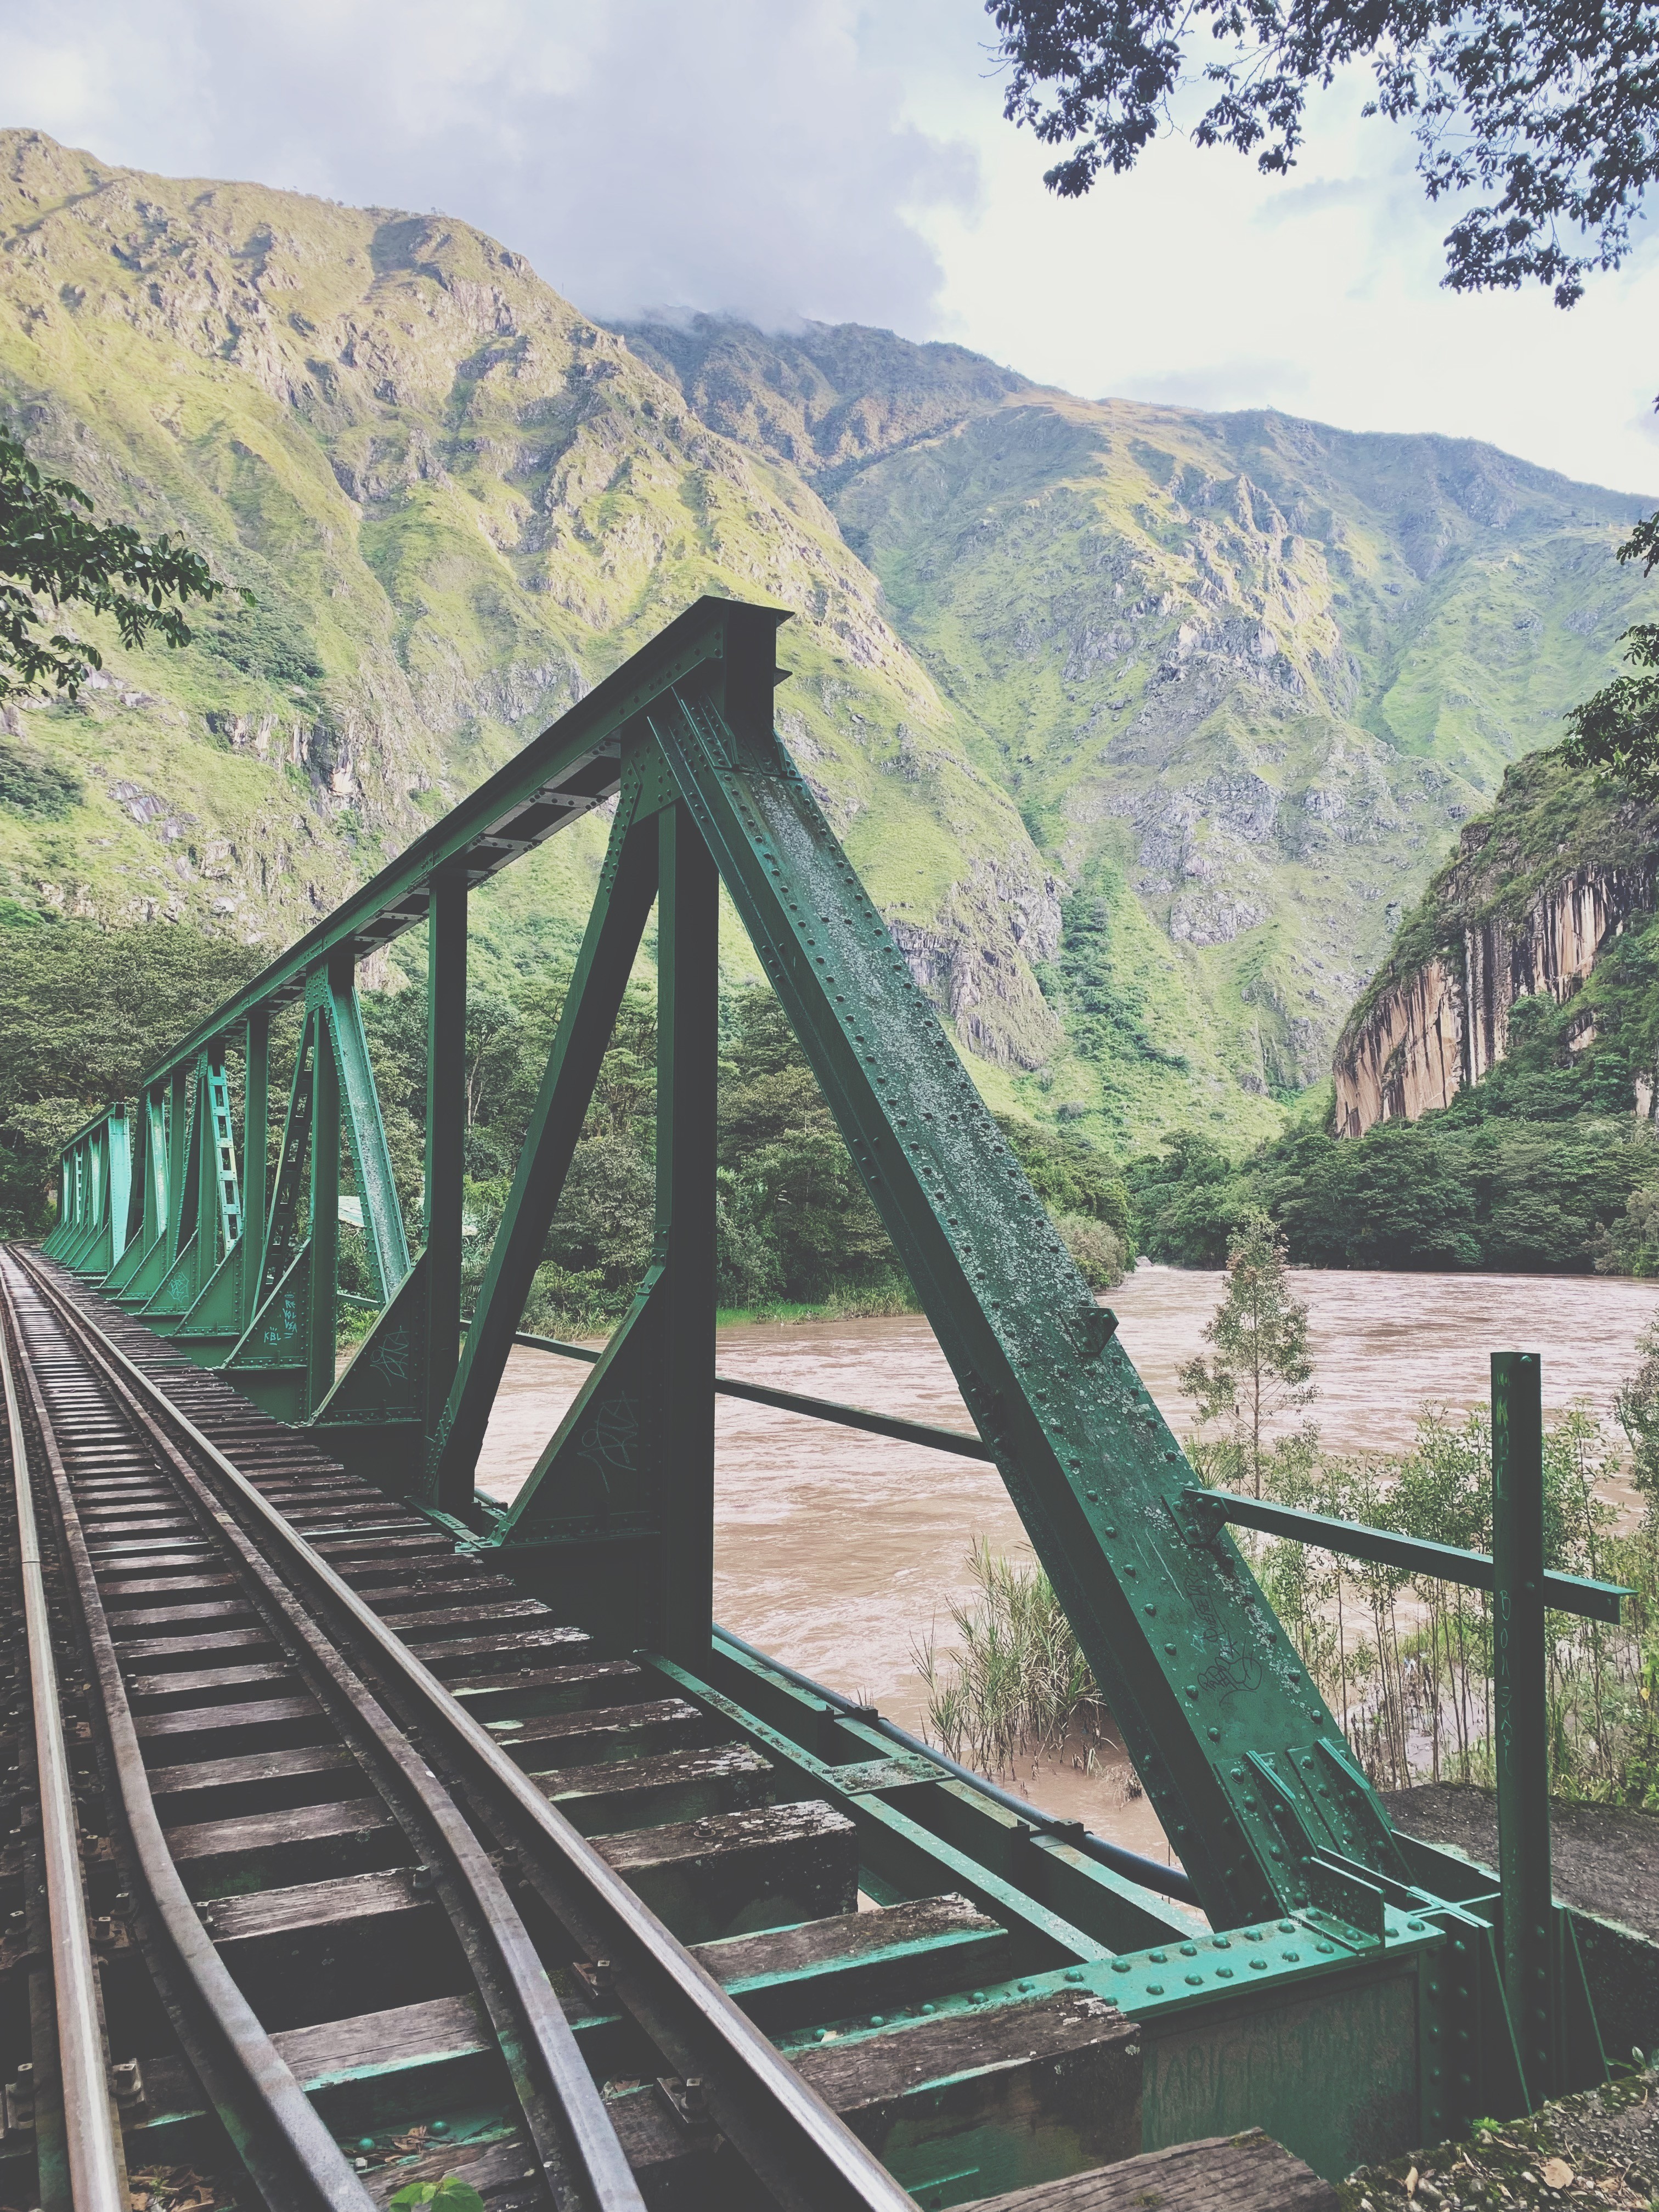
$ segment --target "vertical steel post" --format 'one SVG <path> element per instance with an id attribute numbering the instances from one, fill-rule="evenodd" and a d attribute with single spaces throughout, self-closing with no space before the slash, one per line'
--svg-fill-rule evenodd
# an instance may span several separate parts
<path id="1" fill-rule="evenodd" d="M 477 1297 L 476 1307 L 431 1454 L 438 1505 L 452 1514 L 465 1514 L 471 1504 L 475 1468 L 495 1399 L 623 994 L 656 890 L 657 832 L 650 822 L 634 828 L 619 814 L 551 1051 Z"/>
<path id="2" fill-rule="evenodd" d="M 439 1431 L 459 1358 L 463 1224 L 462 1208 L 465 1124 L 465 1038 L 467 973 L 468 882 L 464 869 L 437 874 L 432 881 L 428 911 L 428 1061 L 425 1179 L 427 1316 L 425 1431 L 429 1439 Z"/>
<path id="3" fill-rule="evenodd" d="M 262 1008 L 249 1014 L 245 1030 L 245 1099 L 242 1203 L 243 1215 L 240 1325 L 244 1330 L 250 1326 L 257 1310 L 264 1261 L 268 1207 L 269 1059 L 269 1012 Z"/>
<path id="4" fill-rule="evenodd" d="M 216 1075 L 223 1065 L 223 1041 L 216 1039 L 201 1056 L 198 1065 L 196 1099 L 198 1193 L 196 1208 L 198 1240 L 195 1265 L 195 1285 L 198 1291 L 206 1285 L 219 1262 L 221 1219 L 219 1163 L 213 1092 Z"/>
<path id="5" fill-rule="evenodd" d="M 1494 1713 L 1504 1986 L 1529 2094 L 1534 2101 L 1553 2093 L 1553 1899 L 1548 1778 L 1543 1535 L 1541 1364 L 1537 1354 L 1504 1352 L 1492 1354 L 1494 1602 Z"/>
<path id="6" fill-rule="evenodd" d="M 338 1066 L 329 1022 L 319 1016 L 316 1022 L 312 1080 L 311 1146 L 310 1297 L 307 1412 L 315 1411 L 335 1381 L 341 1159 L 341 1115 Z"/>
<path id="7" fill-rule="evenodd" d="M 719 876 L 702 832 L 683 802 L 659 813 L 655 1250 L 664 1269 L 660 1289 L 665 1333 L 663 1399 L 661 1646 L 667 1656 L 690 1667 L 706 1664 L 712 1632 L 714 1553 L 714 1420 L 716 1117 Z"/>
<path id="8" fill-rule="evenodd" d="M 186 1211 L 185 1172 L 189 1125 L 188 1064 L 181 1064 L 173 1072 L 168 1122 L 167 1203 L 168 1239 L 167 1258 L 169 1267 L 177 1260 L 181 1245 L 184 1218 Z"/>

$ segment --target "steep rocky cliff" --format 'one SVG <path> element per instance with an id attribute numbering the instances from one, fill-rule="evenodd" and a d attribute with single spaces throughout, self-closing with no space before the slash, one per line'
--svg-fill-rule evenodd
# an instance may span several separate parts
<path id="1" fill-rule="evenodd" d="M 1545 994 L 1564 1005 L 1589 977 L 1600 953 L 1634 916 L 1652 912 L 1659 865 L 1659 809 L 1626 799 L 1610 787 L 1569 774 L 1552 754 L 1537 753 L 1509 769 L 1492 814 L 1464 826 L 1455 854 L 1438 873 L 1345 1026 L 1334 1055 L 1337 1133 L 1358 1137 L 1382 1120 L 1419 1118 L 1478 1081 L 1504 1057 L 1513 1011 L 1519 1000 Z M 1570 1049 L 1583 1049 L 1595 1041 L 1592 1018 L 1571 1034 Z M 1628 1103 L 1645 1114 L 1653 1103 L 1650 1076 Z"/>

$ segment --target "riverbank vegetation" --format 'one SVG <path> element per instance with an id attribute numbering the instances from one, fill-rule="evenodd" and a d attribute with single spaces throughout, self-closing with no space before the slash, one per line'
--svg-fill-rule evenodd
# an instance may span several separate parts
<path id="1" fill-rule="evenodd" d="M 1466 1549 L 1491 1552 L 1491 1429 L 1486 1408 L 1460 1415 L 1426 1406 L 1404 1455 L 1328 1455 L 1305 1412 L 1316 1389 L 1306 1354 L 1305 1323 L 1285 1276 L 1285 1243 L 1259 1215 L 1234 1237 L 1227 1282 L 1206 1334 L 1212 1350 L 1182 1373 L 1194 1415 L 1187 1452 L 1200 1480 L 1213 1487 L 1252 1488 L 1293 1506 Z M 1579 1406 L 1546 1421 L 1546 1561 L 1560 1571 L 1620 1583 L 1632 1589 L 1620 1627 L 1550 1614 L 1547 1720 L 1554 1794 L 1659 1810 L 1659 1322 L 1638 1342 L 1638 1361 L 1618 1399 L 1616 1434 Z M 1428 1779 L 1492 1784 L 1492 1631 L 1489 1595 L 1299 1544 L 1233 1532 L 1371 1782 L 1388 1790 Z M 1047 1577 L 1035 1564 L 998 1558 L 981 1545 L 970 1558 L 975 1595 L 951 1610 L 956 1641 L 916 1646 L 932 1740 L 989 1771 L 1007 1772 L 1099 1739 L 1108 1722 L 1104 1704 Z M 1621 1476 L 1634 1492 L 1638 1510 L 1621 1520 L 1612 1494 Z"/>
<path id="2" fill-rule="evenodd" d="M 1231 1158 L 1204 1136 L 1183 1132 L 1124 1168 L 1141 1253 L 1174 1266 L 1219 1267 L 1240 1224 L 1263 1212 L 1279 1225 L 1291 1263 L 1316 1267 L 1659 1274 L 1659 1134 L 1632 1110 L 1639 1079 L 1659 1056 L 1659 915 L 1634 925 L 1605 950 L 1583 988 L 1561 1006 L 1547 996 L 1522 999 L 1511 1012 L 1506 1057 L 1478 1084 L 1417 1122 L 1384 1121 L 1358 1139 L 1330 1135 L 1328 1110 L 1317 1111 L 1241 1161 Z"/>
<path id="3" fill-rule="evenodd" d="M 840 1315 L 880 1315 L 914 1310 L 914 1294 L 779 1001 L 768 988 L 734 991 L 721 1000 L 717 1119 L 717 1299 L 721 1308 L 764 1315 L 809 1309 Z M 621 1318 L 648 1263 L 653 1234 L 656 1060 L 654 995 L 638 984 L 627 994 L 530 1297 L 526 1328 L 562 1335 L 600 1329 Z M 505 1203 L 564 999 L 563 981 L 526 983 L 516 994 L 475 993 L 468 1006 L 466 1193 L 468 1292 L 477 1285 Z M 1112 1161 L 1082 1139 L 1006 1115 L 1000 1124 L 1091 1287 L 1104 1289 L 1121 1279 L 1130 1253 L 1131 1218 L 1126 1188 Z M 365 1000 L 365 1015 L 393 1150 L 411 1208 L 417 1188 L 425 1094 L 425 1012 L 421 991 Z"/>

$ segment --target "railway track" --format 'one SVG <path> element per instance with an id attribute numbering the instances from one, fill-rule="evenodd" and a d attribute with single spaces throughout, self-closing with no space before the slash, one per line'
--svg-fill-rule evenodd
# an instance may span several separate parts
<path id="1" fill-rule="evenodd" d="M 28 1936 L 0 1984 L 0 2052 L 12 2066 L 58 2040 L 46 2024 L 70 1984 L 50 1972 L 80 1911 L 103 2012 L 90 2092 L 47 2056 L 33 2122 L 0 2135 L 0 2197 L 53 2212 L 127 2203 L 120 2167 L 205 2166 L 271 2206 L 366 2208 L 411 2180 L 459 2172 L 490 2206 L 941 2207 L 986 2194 L 1000 2166 L 978 2138 L 1012 2131 L 1042 2172 L 1059 2142 L 1139 2148 L 1135 2027 L 1058 1973 L 1017 1983 L 1033 1954 L 1032 1928 L 1000 1923 L 985 1895 L 863 1896 L 854 1823 L 731 1731 L 665 1662 L 604 1657 L 426 1516 L 346 1474 L 313 1445 L 31 1255 L 0 1255 L 0 1304 L 15 1459 L 26 1462 L 57 1618 L 29 1643 L 17 1676 L 19 1771 L 34 1767 L 30 1693 L 66 1717 L 87 1894 L 51 1911 L 29 1863 L 47 1794 L 23 1771 L 24 1824 L 0 1889 L 23 1890 Z M 102 2202 L 71 2185 L 55 2130 L 77 2142 L 100 2099 L 114 2115 Z M 922 2142 L 939 2181 L 902 2188 L 879 2160 Z M 37 2191 L 4 2176 L 40 2148 Z"/>
<path id="2" fill-rule="evenodd" d="M 641 1899 L 608 1858 L 549 1802 L 548 1781 L 582 1783 L 581 1748 L 684 1734 L 668 1700 L 611 1705 L 638 1669 L 583 1660 L 586 1639 L 467 1561 L 431 1523 L 328 1468 L 307 1445 L 197 1370 L 171 1375 L 167 1394 L 30 1262 L 1 1260 L 10 1388 L 34 1482 L 56 1523 L 62 1582 L 79 1650 L 57 1660 L 87 1705 L 106 1823 L 88 1869 L 116 2086 L 62 2083 L 64 2119 L 77 2140 L 93 2107 L 125 2100 L 130 2159 L 223 2157 L 227 2139 L 266 2203 L 359 2207 L 429 2165 L 465 2172 L 487 2191 L 617 2210 L 659 2196 L 675 2166 L 703 2167 L 729 2203 L 890 2207 L 910 2200 Z"/>

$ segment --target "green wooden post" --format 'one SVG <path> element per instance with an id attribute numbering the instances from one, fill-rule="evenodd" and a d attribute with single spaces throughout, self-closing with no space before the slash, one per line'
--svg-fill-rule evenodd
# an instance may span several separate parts
<path id="1" fill-rule="evenodd" d="M 713 1623 L 715 1303 L 714 1295 L 719 877 L 702 832 L 682 802 L 659 814 L 659 981 L 655 1248 L 665 1270 L 660 1291 L 665 1337 L 661 1435 L 664 1442 L 661 1632 L 665 1656 L 690 1667 L 707 1663 Z"/>
<path id="2" fill-rule="evenodd" d="M 258 1307 L 264 1260 L 267 1218 L 269 1101 L 269 1012 L 261 1008 L 249 1013 L 245 1030 L 245 1109 L 242 1173 L 243 1252 L 240 1275 L 240 1325 L 244 1330 L 251 1324 Z"/>
<path id="3" fill-rule="evenodd" d="M 310 1291 L 307 1365 L 307 1412 L 314 1411 L 332 1388 L 335 1377 L 337 1304 L 338 1221 L 341 1161 L 341 1122 L 339 1073 L 330 1024 L 320 1012 L 314 1026 L 310 1139 L 311 1156 Z"/>
<path id="4" fill-rule="evenodd" d="M 428 927 L 427 1124 L 425 1171 L 427 1329 L 425 1352 L 425 1431 L 428 1438 L 437 1434 L 459 1362 L 461 1320 L 463 1231 L 462 1203 L 465 1126 L 465 1050 L 468 880 L 464 868 L 440 872 L 432 882 Z"/>
<path id="5" fill-rule="evenodd" d="M 1540 1361 L 1537 1354 L 1501 1352 L 1492 1355 L 1494 1603 L 1494 1717 L 1504 1986 L 1529 2094 L 1534 2101 L 1553 2094 L 1553 1900 L 1547 1723 Z"/>

